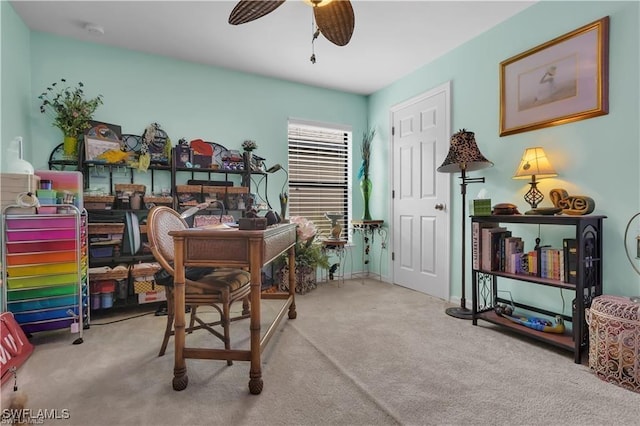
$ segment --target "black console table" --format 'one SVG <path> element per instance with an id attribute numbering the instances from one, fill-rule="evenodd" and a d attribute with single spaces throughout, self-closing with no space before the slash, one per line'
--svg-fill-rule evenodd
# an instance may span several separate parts
<path id="1" fill-rule="evenodd" d="M 602 294 L 602 256 L 603 220 L 606 216 L 589 215 L 585 216 L 554 215 L 502 215 L 498 216 L 472 216 L 472 225 L 494 223 L 503 226 L 510 224 L 555 225 L 573 226 L 575 230 L 575 239 L 577 243 L 577 267 L 575 283 L 529 275 L 482 269 L 482 265 L 473 265 L 472 276 L 472 312 L 473 324 L 477 326 L 477 320 L 481 319 L 510 329 L 516 332 L 573 352 L 575 362 L 580 364 L 582 355 L 588 346 L 588 331 L 585 320 L 585 308 L 590 307 L 593 298 Z M 498 278 L 504 278 L 563 289 L 576 292 L 571 316 L 561 314 L 562 319 L 572 323 L 572 333 L 555 334 L 535 330 L 513 322 L 497 314 L 494 309 L 498 303 L 512 304 L 511 300 L 498 297 Z M 512 302 L 515 307 L 553 317 L 559 314 L 534 306 Z M 472 247 L 478 249 L 474 243 L 472 234 Z"/>

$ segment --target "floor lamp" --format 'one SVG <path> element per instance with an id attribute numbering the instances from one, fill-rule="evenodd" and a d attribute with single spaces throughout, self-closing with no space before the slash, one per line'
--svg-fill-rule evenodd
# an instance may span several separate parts
<path id="1" fill-rule="evenodd" d="M 466 172 L 478 170 L 493 166 L 493 163 L 484 157 L 477 146 L 473 132 L 462 129 L 451 137 L 450 149 L 444 161 L 437 170 L 438 172 L 449 173 L 455 173 L 460 172 L 462 201 L 461 215 L 462 221 L 462 231 L 461 250 L 462 270 L 461 283 L 462 281 L 461 298 L 461 303 L 460 307 L 453 307 L 445 309 L 447 314 L 456 318 L 465 319 L 472 319 L 472 311 L 466 308 L 465 288 L 466 266 L 465 252 L 466 242 L 466 188 L 468 183 L 485 183 L 484 177 L 480 178 L 470 178 L 466 176 Z"/>

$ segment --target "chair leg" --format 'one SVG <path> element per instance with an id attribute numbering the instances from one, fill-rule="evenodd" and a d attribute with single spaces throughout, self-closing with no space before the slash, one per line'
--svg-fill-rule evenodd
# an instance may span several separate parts
<path id="1" fill-rule="evenodd" d="M 250 309 L 249 296 L 247 296 L 242 300 L 243 306 L 242 315 L 244 316 L 250 314 Z"/>
<path id="2" fill-rule="evenodd" d="M 230 308 L 229 295 L 227 291 L 222 298 L 223 311 L 221 320 L 224 332 L 224 345 L 226 350 L 231 350 L 230 341 Z M 227 365 L 229 366 L 233 365 L 233 360 L 227 360 Z"/>
<path id="3" fill-rule="evenodd" d="M 167 347 L 169 338 L 172 334 L 173 323 L 174 317 L 174 303 L 173 288 L 169 287 L 165 288 L 167 299 L 167 320 L 165 332 L 162 344 L 158 355 L 159 357 L 164 355 Z"/>
<path id="4" fill-rule="evenodd" d="M 195 324 L 196 314 L 197 309 L 197 305 L 191 305 L 191 312 L 189 328 L 187 331 L 188 333 L 192 333 L 193 332 L 193 328 Z"/>

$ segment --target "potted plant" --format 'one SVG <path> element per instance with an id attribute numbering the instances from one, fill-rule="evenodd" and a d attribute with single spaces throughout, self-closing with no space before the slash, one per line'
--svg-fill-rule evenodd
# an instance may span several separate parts
<path id="1" fill-rule="evenodd" d="M 53 116 L 53 125 L 62 131 L 64 138 L 64 153 L 65 157 L 70 159 L 77 158 L 78 137 L 82 135 L 90 126 L 90 121 L 97 107 L 103 103 L 102 94 L 90 99 L 85 97 L 83 82 L 79 82 L 76 87 L 70 87 L 64 78 L 59 82 L 55 82 L 50 86 L 38 97 L 42 102 L 40 106 L 40 112 L 49 114 Z"/>
<path id="2" fill-rule="evenodd" d="M 242 142 L 242 147 L 244 151 L 250 152 L 256 149 L 257 147 L 257 145 L 255 141 L 253 140 L 246 140 Z"/>
<path id="3" fill-rule="evenodd" d="M 325 268 L 329 268 L 329 263 L 328 258 L 322 250 L 322 244 L 317 240 L 318 230 L 313 222 L 303 217 L 297 216 L 292 216 L 289 221 L 297 225 L 296 229 L 295 262 L 296 291 L 303 294 L 316 287 L 316 271 L 318 267 Z M 287 256 L 283 256 L 280 260 L 282 265 L 280 269 L 280 290 L 288 291 L 288 274 L 289 268 Z"/>

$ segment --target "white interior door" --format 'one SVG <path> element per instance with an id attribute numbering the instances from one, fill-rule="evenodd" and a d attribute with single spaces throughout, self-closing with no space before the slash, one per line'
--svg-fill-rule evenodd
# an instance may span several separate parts
<path id="1" fill-rule="evenodd" d="M 448 301 L 450 292 L 449 226 L 450 175 L 436 172 L 437 168 L 445 158 L 449 148 L 450 128 L 450 82 L 392 108 L 392 118 L 393 220 L 393 270 L 395 283 Z"/>

